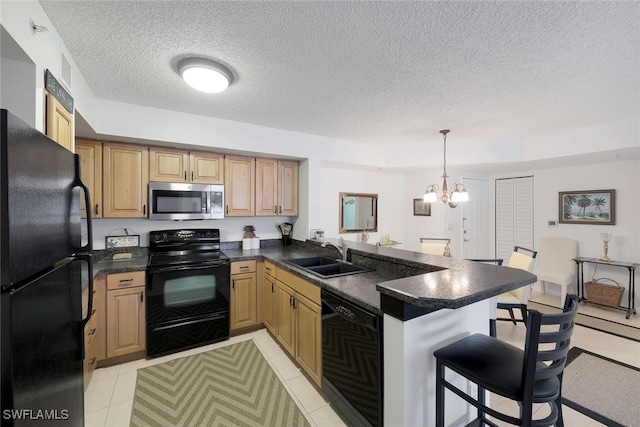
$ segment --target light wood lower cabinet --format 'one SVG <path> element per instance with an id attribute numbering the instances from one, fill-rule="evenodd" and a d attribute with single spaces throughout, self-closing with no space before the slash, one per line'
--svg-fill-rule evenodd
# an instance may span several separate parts
<path id="1" fill-rule="evenodd" d="M 317 385 L 321 387 L 322 371 L 321 311 L 320 288 L 313 284 L 285 270 L 277 269 L 277 274 L 275 297 L 272 302 L 275 306 L 275 317 L 274 334 L 280 343 Z M 266 314 L 274 307 L 265 306 Z M 265 301 L 269 301 L 267 294 L 267 289 L 264 291 Z"/>
<path id="2" fill-rule="evenodd" d="M 230 328 L 232 332 L 236 331 L 240 329 L 257 325 L 257 285 L 256 260 L 245 261 L 233 262 L 231 265 L 231 282 L 230 323 Z"/>
<path id="3" fill-rule="evenodd" d="M 266 328 L 275 336 L 276 334 L 277 312 L 276 297 L 277 288 L 276 269 L 276 265 L 265 259 L 263 266 L 262 290 L 263 322 Z"/>
<path id="4" fill-rule="evenodd" d="M 145 291 L 145 271 L 109 274 L 107 277 L 106 308 L 107 326 L 106 357 L 110 358 L 146 350 Z"/>
<path id="5" fill-rule="evenodd" d="M 105 310 L 105 275 L 102 274 L 95 277 L 93 283 L 94 290 L 93 295 L 93 313 L 84 330 L 85 334 L 84 339 L 85 352 L 84 367 L 84 388 L 86 389 L 90 381 L 92 374 L 96 367 L 97 363 L 105 358 L 106 323 Z"/>

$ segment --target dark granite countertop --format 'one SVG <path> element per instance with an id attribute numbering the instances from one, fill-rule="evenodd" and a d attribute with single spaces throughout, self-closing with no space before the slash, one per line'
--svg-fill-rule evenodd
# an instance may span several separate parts
<path id="1" fill-rule="evenodd" d="M 429 311 L 447 308 L 453 309 L 468 305 L 535 282 L 536 276 L 523 270 L 425 254 L 393 248 L 352 242 L 348 242 L 350 262 L 374 269 L 373 271 L 328 279 L 322 279 L 284 261 L 288 259 L 320 255 L 338 258 L 338 252 L 332 247 L 322 248 L 319 242 L 309 241 L 305 242 L 293 241 L 292 246 L 283 246 L 277 241 L 262 241 L 260 249 L 243 251 L 237 243 L 222 243 L 222 251 L 233 261 L 266 258 L 278 264 L 278 268 L 286 269 L 323 288 L 378 314 L 382 314 L 381 303 L 381 294 Z M 139 248 L 129 260 L 111 260 L 109 256 L 96 258 L 94 265 L 94 274 L 101 272 L 109 273 L 142 270 L 146 268 L 147 256 L 145 248 Z M 337 240 L 327 239 L 336 243 Z"/>

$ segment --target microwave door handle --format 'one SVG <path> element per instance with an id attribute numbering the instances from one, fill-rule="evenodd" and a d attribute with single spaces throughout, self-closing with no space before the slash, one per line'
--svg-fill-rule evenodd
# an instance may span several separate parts
<path id="1" fill-rule="evenodd" d="M 91 251 L 93 242 L 92 228 L 91 207 L 90 196 L 89 191 L 85 184 L 82 182 L 80 174 L 81 174 L 80 167 L 80 157 L 78 154 L 74 154 L 74 159 L 75 173 L 73 185 L 73 188 L 79 187 L 83 190 L 85 206 L 87 225 L 87 244 L 76 249 L 83 251 Z"/>

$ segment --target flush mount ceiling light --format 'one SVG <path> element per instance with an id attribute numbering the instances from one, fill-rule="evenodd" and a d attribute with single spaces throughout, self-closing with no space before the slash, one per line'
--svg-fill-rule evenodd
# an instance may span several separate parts
<path id="1" fill-rule="evenodd" d="M 180 61 L 177 66 L 178 71 L 186 83 L 197 90 L 207 93 L 218 93 L 224 91 L 233 81 L 233 73 L 226 67 L 214 61 L 203 58 L 187 58 Z"/>
<path id="2" fill-rule="evenodd" d="M 439 132 L 443 135 L 444 141 L 444 157 L 442 194 L 439 198 L 438 193 L 438 188 L 437 184 L 429 185 L 425 191 L 423 201 L 430 203 L 437 201 L 439 199 L 444 204 L 448 204 L 450 208 L 455 208 L 459 202 L 464 202 L 469 201 L 469 196 L 463 184 L 454 183 L 453 190 L 450 195 L 448 191 L 447 180 L 448 176 L 446 170 L 446 141 L 447 135 L 451 130 L 442 130 Z"/>

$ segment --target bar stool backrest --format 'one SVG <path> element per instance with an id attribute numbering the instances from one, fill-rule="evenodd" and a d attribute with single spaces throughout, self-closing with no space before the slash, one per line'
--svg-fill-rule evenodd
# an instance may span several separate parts
<path id="1" fill-rule="evenodd" d="M 570 345 L 570 340 L 578 311 L 578 297 L 574 295 L 568 295 L 563 312 L 555 314 L 543 314 L 535 310 L 529 310 L 523 365 L 523 401 L 531 401 L 535 382 L 556 377 L 562 373 L 565 366 Z M 560 392 L 559 386 L 556 392 Z"/>

